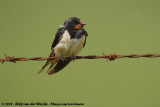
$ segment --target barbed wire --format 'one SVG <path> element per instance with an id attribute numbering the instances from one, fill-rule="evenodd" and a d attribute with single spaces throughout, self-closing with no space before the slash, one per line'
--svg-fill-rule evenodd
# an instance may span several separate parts
<path id="1" fill-rule="evenodd" d="M 118 55 L 114 54 L 106 55 L 103 53 L 102 54 L 104 55 L 100 56 L 93 55 L 87 56 L 75 56 L 76 60 L 79 59 L 97 59 L 102 58 L 106 59 L 106 61 L 110 60 L 110 61 L 120 58 L 137 58 L 144 57 L 153 58 L 160 57 L 160 54 L 147 54 L 141 55 L 137 54 L 125 55 Z M 49 60 L 53 59 L 54 60 L 61 60 L 61 57 L 35 57 L 31 58 L 17 57 L 11 56 L 11 57 L 6 55 L 5 53 L 5 58 L 0 58 L 0 62 L 2 62 L 2 64 L 7 61 L 8 62 L 12 62 L 16 63 L 16 61 L 23 61 L 34 60 L 38 61 Z M 72 57 L 65 57 L 65 60 L 70 59 L 72 59 Z"/>

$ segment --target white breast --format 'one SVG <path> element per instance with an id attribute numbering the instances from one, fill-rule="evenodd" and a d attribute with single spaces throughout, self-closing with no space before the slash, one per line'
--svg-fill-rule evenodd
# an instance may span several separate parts
<path id="1" fill-rule="evenodd" d="M 64 32 L 64 33 L 62 38 L 58 45 L 54 48 L 55 52 L 54 50 L 56 57 L 61 57 L 63 55 L 65 57 L 69 57 L 73 55 L 75 55 L 75 56 L 80 52 L 83 47 L 83 46 L 85 39 L 85 35 L 83 36 L 79 39 L 70 39 L 70 36 L 67 30 Z"/>

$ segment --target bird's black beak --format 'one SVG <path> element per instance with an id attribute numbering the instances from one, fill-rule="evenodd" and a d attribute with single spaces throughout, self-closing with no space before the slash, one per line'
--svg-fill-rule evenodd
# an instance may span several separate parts
<path id="1" fill-rule="evenodd" d="M 86 23 L 81 23 L 81 25 L 86 25 Z"/>

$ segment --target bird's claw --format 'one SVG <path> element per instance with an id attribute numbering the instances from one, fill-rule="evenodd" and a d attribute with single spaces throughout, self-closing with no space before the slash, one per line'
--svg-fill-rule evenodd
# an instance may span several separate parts
<path id="1" fill-rule="evenodd" d="M 74 55 L 72 55 L 71 58 L 73 61 L 73 63 L 75 59 L 76 61 L 76 56 Z"/>
<path id="2" fill-rule="evenodd" d="M 65 58 L 62 54 L 61 59 L 64 63 Z"/>

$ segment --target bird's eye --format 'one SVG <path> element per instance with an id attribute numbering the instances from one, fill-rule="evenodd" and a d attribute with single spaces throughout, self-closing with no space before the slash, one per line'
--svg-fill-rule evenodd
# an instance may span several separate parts
<path id="1" fill-rule="evenodd" d="M 74 24 L 77 25 L 80 23 L 77 21 L 75 21 Z"/>

